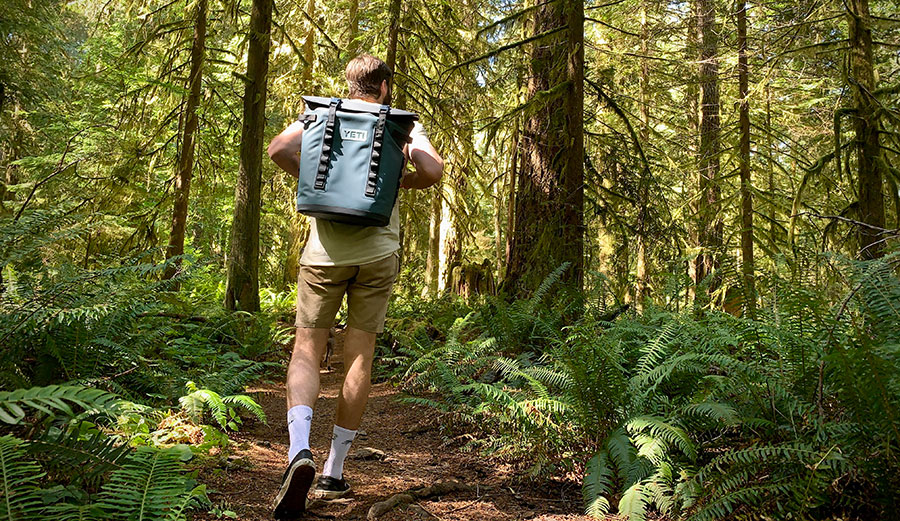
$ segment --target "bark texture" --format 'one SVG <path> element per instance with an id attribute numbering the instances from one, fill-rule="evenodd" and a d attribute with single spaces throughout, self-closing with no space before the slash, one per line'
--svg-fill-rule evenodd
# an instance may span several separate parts
<path id="1" fill-rule="evenodd" d="M 716 20 L 716 8 L 714 0 L 696 0 L 695 4 L 700 48 L 699 63 L 700 107 L 700 140 L 698 153 L 699 175 L 697 208 L 698 242 L 700 252 L 695 261 L 694 284 L 699 285 L 716 270 L 718 264 L 717 257 L 722 247 L 723 223 L 718 214 L 720 195 L 719 177 L 720 169 L 720 105 L 718 71 L 718 44 L 719 32 Z M 714 277 L 706 283 L 705 293 L 709 294 L 717 288 L 718 282 Z M 701 297 L 699 290 L 696 297 Z"/>
<path id="2" fill-rule="evenodd" d="M 247 66 L 247 79 L 243 100 L 243 121 L 240 151 L 240 166 L 235 192 L 235 204 L 228 263 L 225 305 L 229 310 L 259 311 L 259 280 L 258 276 L 261 172 L 269 55 L 272 14 L 272 0 L 253 0 L 250 23 L 250 41 Z"/>
<path id="3" fill-rule="evenodd" d="M 533 32 L 539 34 L 559 28 L 563 30 L 535 42 L 529 64 L 528 95 L 531 100 L 538 96 L 547 96 L 547 100 L 526 120 L 521 137 L 521 166 L 517 175 L 514 230 L 511 235 L 504 289 L 507 294 L 522 296 L 531 294 L 546 277 L 564 261 L 571 265 L 562 278 L 565 283 L 580 290 L 583 280 L 584 232 L 583 209 L 583 3 L 571 0 L 542 4 L 533 11 Z"/>
<path id="4" fill-rule="evenodd" d="M 425 278 L 425 285 L 424 290 L 427 295 L 434 296 L 438 295 L 440 259 L 440 250 L 441 240 L 440 233 L 442 221 L 443 180 L 431 188 L 431 199 L 429 229 L 428 247 L 426 259 Z"/>
<path id="5" fill-rule="evenodd" d="M 166 260 L 183 254 L 190 189 L 194 160 L 194 141 L 198 123 L 197 109 L 199 105 L 201 91 L 207 24 L 207 0 L 198 0 L 190 58 L 189 93 L 185 108 L 181 148 L 175 180 L 173 214 L 169 242 L 166 252 Z M 181 263 L 174 263 L 165 270 L 164 278 L 168 279 L 174 277 Z"/>
<path id="6" fill-rule="evenodd" d="M 397 50 L 397 44 L 400 25 L 400 14 L 401 0 L 391 0 L 388 17 L 389 21 L 388 48 L 385 62 L 392 71 L 395 70 Z"/>
<path id="7" fill-rule="evenodd" d="M 739 161 L 740 171 L 741 211 L 742 228 L 741 233 L 742 268 L 744 291 L 744 308 L 751 317 L 755 316 L 755 303 L 756 299 L 755 280 L 753 216 L 752 195 L 752 184 L 750 166 L 750 150 L 751 138 L 749 94 L 749 68 L 747 54 L 747 18 L 746 3 L 742 0 L 738 0 L 737 5 L 738 49 L 739 54 L 738 61 L 740 105 L 739 111 L 740 141 Z"/>
<path id="8" fill-rule="evenodd" d="M 643 310 L 644 299 L 648 296 L 649 283 L 648 260 L 648 231 L 649 207 L 651 203 L 648 199 L 650 178 L 648 169 L 643 168 L 639 185 L 639 205 L 636 262 L 636 280 L 634 301 L 637 311 Z M 648 17 L 648 8 L 649 0 L 641 0 L 641 65 L 640 84 L 641 106 L 640 110 L 641 118 L 640 132 L 641 144 L 644 148 L 649 144 L 650 124 L 650 93 L 649 89 L 651 52 L 650 45 L 650 36 Z"/>
<path id="9" fill-rule="evenodd" d="M 851 82 L 856 109 L 855 123 L 858 181 L 858 198 L 859 220 L 867 225 L 859 227 L 860 258 L 873 259 L 883 256 L 884 245 L 882 241 L 885 224 L 885 214 L 883 192 L 883 178 L 879 132 L 878 103 L 872 94 L 875 90 L 875 78 L 873 66 L 872 29 L 868 0 L 851 0 L 844 4 L 848 6 Z"/>
<path id="10" fill-rule="evenodd" d="M 312 80 L 315 63 L 315 46 L 316 28 L 314 22 L 316 15 L 316 4 L 315 0 L 307 0 L 306 13 L 308 17 L 308 25 L 309 25 L 303 47 L 304 60 L 306 64 L 301 77 L 305 86 L 309 89 L 312 85 Z"/>

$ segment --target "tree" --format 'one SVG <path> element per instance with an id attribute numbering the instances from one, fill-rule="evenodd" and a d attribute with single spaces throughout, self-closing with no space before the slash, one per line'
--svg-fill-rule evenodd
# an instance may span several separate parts
<path id="1" fill-rule="evenodd" d="M 754 316 L 756 296 L 755 285 L 754 244 L 752 189 L 750 166 L 750 146 L 751 142 L 750 127 L 749 82 L 749 69 L 747 55 L 747 12 L 745 0 L 738 0 L 737 7 L 738 50 L 739 55 L 738 60 L 740 107 L 740 138 L 739 155 L 741 206 L 741 236 L 742 270 L 744 290 L 744 302 L 749 316 Z"/>
<path id="2" fill-rule="evenodd" d="M 528 66 L 528 102 L 535 105 L 526 121 L 521 136 L 521 164 L 517 177 L 515 212 L 515 228 L 512 232 L 504 288 L 508 294 L 524 295 L 533 291 L 547 275 L 564 262 L 571 263 L 563 278 L 568 285 L 580 289 L 583 283 L 584 223 L 583 159 L 584 155 L 583 126 L 583 26 L 584 22 L 583 3 L 573 0 L 561 0 L 537 5 L 533 11 L 533 34 L 541 37 L 534 42 Z"/>
<path id="3" fill-rule="evenodd" d="M 249 43 L 246 80 L 243 101 L 243 120 L 240 150 L 240 166 L 235 192 L 234 217 L 230 242 L 230 254 L 228 260 L 225 306 L 231 310 L 259 311 L 259 238 L 261 170 L 267 89 L 268 63 L 273 0 L 253 0 L 250 20 Z"/>
<path id="4" fill-rule="evenodd" d="M 723 222 L 718 212 L 721 188 L 719 184 L 720 162 L 720 119 L 719 110 L 718 47 L 719 30 L 717 25 L 715 0 L 695 0 L 693 6 L 697 22 L 699 45 L 700 125 L 700 139 L 698 152 L 699 178 L 697 204 L 697 235 L 701 251 L 695 260 L 693 277 L 695 285 L 700 285 L 709 275 L 714 274 L 713 280 L 709 281 L 707 293 L 712 292 L 717 286 L 715 271 L 718 266 L 717 256 L 722 246 Z"/>
<path id="5" fill-rule="evenodd" d="M 874 94 L 876 89 L 873 62 L 872 22 L 868 0 L 853 0 L 846 2 L 849 31 L 851 88 L 855 105 L 854 123 L 856 136 L 855 142 L 857 165 L 858 214 L 862 224 L 858 230 L 860 255 L 863 259 L 874 259 L 883 255 L 884 244 L 882 238 L 885 221 L 883 190 L 883 180 L 879 122 L 879 103 Z"/>
<path id="6" fill-rule="evenodd" d="M 207 14 L 207 0 L 197 0 L 193 36 L 190 58 L 189 91 L 183 115 L 184 120 L 181 147 L 175 180 L 173 212 L 169 242 L 166 252 L 166 260 L 183 254 L 191 181 L 194 162 L 195 134 L 198 127 L 198 118 L 197 111 L 200 100 L 206 42 Z M 165 272 L 164 278 L 171 278 L 177 273 L 178 263 L 172 263 Z"/>
<path id="7" fill-rule="evenodd" d="M 649 286 L 648 257 L 648 239 L 647 224 L 651 202 L 648 200 L 649 188 L 649 170 L 646 166 L 642 171 L 639 183 L 639 196 L 638 201 L 640 205 L 638 220 L 636 271 L 636 281 L 634 302 L 638 310 L 642 310 L 645 299 L 648 295 Z M 641 42 L 640 79 L 640 106 L 641 116 L 640 137 L 642 146 L 646 146 L 649 142 L 650 136 L 650 63 L 651 57 L 650 41 L 651 37 L 648 19 L 648 0 L 640 0 L 640 38 Z"/>

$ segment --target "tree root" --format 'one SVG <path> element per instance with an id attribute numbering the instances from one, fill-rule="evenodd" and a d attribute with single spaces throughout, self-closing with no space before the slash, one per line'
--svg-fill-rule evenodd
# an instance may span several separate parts
<path id="1" fill-rule="evenodd" d="M 418 499 L 422 499 L 449 494 L 456 492 L 467 492 L 473 490 L 473 487 L 454 481 L 449 481 L 445 482 L 439 482 L 429 486 L 409 490 L 403 493 L 396 494 L 384 501 L 376 503 L 370 508 L 366 518 L 371 521 L 393 509 L 401 505 L 407 505 Z"/>

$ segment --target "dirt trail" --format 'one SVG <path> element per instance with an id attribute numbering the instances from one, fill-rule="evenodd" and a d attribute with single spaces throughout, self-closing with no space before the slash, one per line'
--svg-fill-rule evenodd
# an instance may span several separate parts
<path id="1" fill-rule="evenodd" d="M 377 518 L 386 521 L 413 520 L 512 520 L 568 521 L 588 519 L 580 514 L 580 489 L 573 483 L 521 484 L 507 468 L 491 466 L 476 454 L 462 452 L 448 445 L 433 420 L 434 412 L 428 409 L 403 403 L 398 400 L 400 393 L 387 382 L 373 385 L 361 427 L 344 468 L 345 477 L 354 489 L 351 497 L 333 501 L 312 501 L 305 519 L 365 519 L 372 505 L 411 488 L 432 485 L 440 481 L 456 480 L 474 487 L 473 492 L 460 492 L 415 502 L 409 506 L 400 506 Z M 252 521 L 271 520 L 271 502 L 284 470 L 289 442 L 286 425 L 285 387 L 281 384 L 258 386 L 250 389 L 267 414 L 268 425 L 254 422 L 232 436 L 232 455 L 225 467 L 204 472 L 200 479 L 211 488 L 210 497 L 214 504 L 237 513 L 238 519 Z M 337 340 L 332 362 L 333 370 L 321 372 L 321 394 L 314 411 L 311 445 L 318 471 L 326 459 L 330 442 L 333 417 L 343 370 L 341 338 Z M 355 452 L 365 446 L 383 451 L 387 455 L 384 461 L 354 459 Z M 204 513 L 194 519 L 212 520 L 215 516 Z"/>

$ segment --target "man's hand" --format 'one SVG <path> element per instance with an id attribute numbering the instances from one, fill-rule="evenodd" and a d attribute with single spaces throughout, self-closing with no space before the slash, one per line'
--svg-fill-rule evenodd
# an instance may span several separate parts
<path id="1" fill-rule="evenodd" d="M 295 177 L 299 176 L 300 159 L 298 154 L 301 148 L 302 139 L 302 135 L 304 128 L 304 124 L 299 121 L 295 121 L 280 134 L 271 140 L 267 151 L 269 156 L 277 165 L 288 173 Z"/>
<path id="2" fill-rule="evenodd" d="M 444 165 L 443 160 L 428 139 L 421 124 L 416 122 L 411 134 L 412 142 L 404 147 L 404 153 L 414 167 L 414 171 L 405 173 L 401 179 L 401 188 L 426 188 L 438 182 L 441 178 Z"/>

